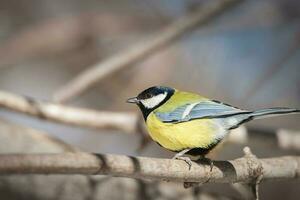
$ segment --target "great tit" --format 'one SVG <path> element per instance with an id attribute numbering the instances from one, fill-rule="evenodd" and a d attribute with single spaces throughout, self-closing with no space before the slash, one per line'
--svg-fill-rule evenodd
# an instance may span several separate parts
<path id="1" fill-rule="evenodd" d="M 211 100 L 194 93 L 180 91 L 174 88 L 159 86 L 155 86 L 147 89 L 140 93 L 137 97 L 129 98 L 126 102 L 137 104 L 141 111 L 145 120 L 148 131 L 153 140 L 163 147 L 177 153 L 173 158 L 185 160 L 191 166 L 191 160 L 187 157 L 182 156 L 185 154 L 195 156 L 199 155 L 203 157 L 212 149 L 227 135 L 230 130 L 238 127 L 242 124 L 252 120 L 277 115 L 295 113 L 299 113 L 300 109 L 285 108 L 281 107 L 277 108 L 270 108 L 253 111 L 244 110 L 215 100 Z"/>

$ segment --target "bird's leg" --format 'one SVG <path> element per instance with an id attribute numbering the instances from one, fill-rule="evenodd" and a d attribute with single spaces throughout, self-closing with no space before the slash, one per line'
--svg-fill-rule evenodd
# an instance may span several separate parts
<path id="1" fill-rule="evenodd" d="M 186 153 L 192 149 L 185 149 L 181 151 L 174 155 L 175 156 L 171 159 L 178 159 L 176 158 L 181 157 Z"/>
<path id="2" fill-rule="evenodd" d="M 188 157 L 187 157 L 182 156 L 190 150 L 192 149 L 185 149 L 176 154 L 175 155 L 172 159 L 176 159 L 185 161 L 189 166 L 189 170 L 191 169 L 192 163 L 191 159 Z"/>

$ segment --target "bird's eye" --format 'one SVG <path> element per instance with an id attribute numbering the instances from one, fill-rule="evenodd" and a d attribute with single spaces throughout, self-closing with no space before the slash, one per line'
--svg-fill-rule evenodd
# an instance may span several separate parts
<path id="1" fill-rule="evenodd" d="M 148 93 L 145 95 L 146 99 L 151 98 L 153 95 L 149 93 Z"/>

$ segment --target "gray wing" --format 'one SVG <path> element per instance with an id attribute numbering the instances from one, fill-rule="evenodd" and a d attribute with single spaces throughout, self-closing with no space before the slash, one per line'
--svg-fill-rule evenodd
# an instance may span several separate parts
<path id="1" fill-rule="evenodd" d="M 170 112 L 155 112 L 156 116 L 162 121 L 167 123 L 169 122 L 173 122 L 177 123 L 189 121 L 194 119 L 207 118 L 214 118 L 227 117 L 235 115 L 251 113 L 250 111 L 242 110 L 223 103 L 216 101 L 211 101 L 207 100 L 209 101 L 204 101 L 195 103 L 191 103 L 181 106 Z"/>

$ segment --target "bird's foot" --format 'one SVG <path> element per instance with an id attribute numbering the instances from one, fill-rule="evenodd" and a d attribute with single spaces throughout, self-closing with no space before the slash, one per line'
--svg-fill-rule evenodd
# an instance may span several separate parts
<path id="1" fill-rule="evenodd" d="M 191 169 L 192 163 L 191 159 L 188 157 L 182 156 L 190 150 L 191 149 L 185 149 L 181 151 L 175 155 L 172 159 L 176 159 L 185 161 L 189 166 L 189 170 Z"/>
<path id="2" fill-rule="evenodd" d="M 211 158 L 201 157 L 197 160 L 200 162 L 204 162 L 204 163 L 209 165 L 210 167 L 210 172 L 212 172 L 214 165 L 214 164 L 213 160 L 209 159 Z"/>
<path id="3" fill-rule="evenodd" d="M 202 158 L 201 156 L 198 160 L 198 162 L 202 162 L 204 164 L 208 164 L 210 167 L 210 171 L 209 171 L 207 180 L 204 181 L 200 183 L 192 182 L 184 182 L 184 188 L 188 188 L 193 187 L 209 182 L 210 179 L 212 175 L 212 171 L 214 166 L 214 164 L 213 160 L 210 159 L 202 156 Z"/>
<path id="4" fill-rule="evenodd" d="M 189 168 L 190 171 L 192 164 L 192 163 L 191 159 L 188 157 L 181 156 L 177 156 L 176 157 L 177 153 L 172 159 L 182 160 L 186 162 L 188 164 Z"/>
<path id="5" fill-rule="evenodd" d="M 214 165 L 214 164 L 213 160 L 209 159 L 210 158 L 205 158 L 208 162 L 210 166 L 210 172 L 212 172 Z"/>
<path id="6" fill-rule="evenodd" d="M 208 179 L 202 183 L 206 183 L 209 182 L 210 178 L 211 178 L 212 174 L 211 175 L 214 165 L 213 159 L 212 161 L 210 158 L 202 157 L 198 160 L 201 161 L 203 161 L 204 162 L 210 166 L 210 170 L 208 174 Z"/>

